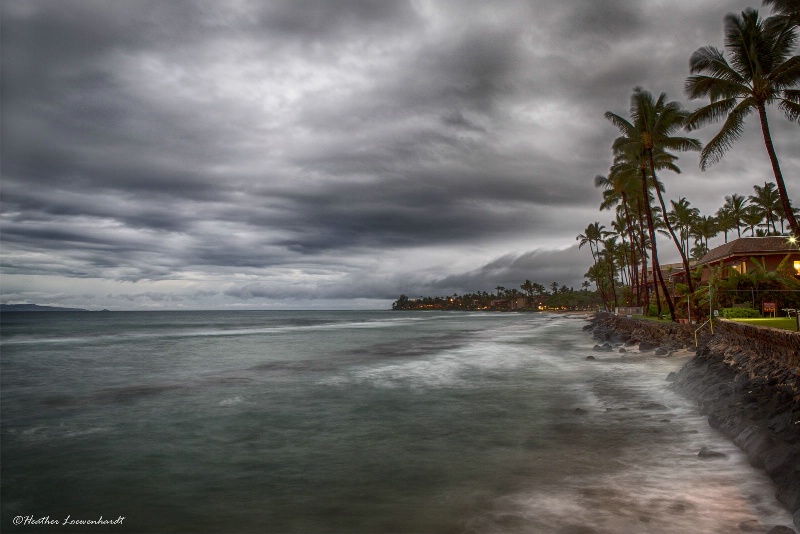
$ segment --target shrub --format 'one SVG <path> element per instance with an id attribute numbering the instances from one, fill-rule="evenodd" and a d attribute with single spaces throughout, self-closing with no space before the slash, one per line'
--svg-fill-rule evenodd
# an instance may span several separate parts
<path id="1" fill-rule="evenodd" d="M 727 319 L 744 318 L 758 318 L 761 316 L 758 310 L 750 308 L 723 308 L 722 313 L 723 317 Z"/>

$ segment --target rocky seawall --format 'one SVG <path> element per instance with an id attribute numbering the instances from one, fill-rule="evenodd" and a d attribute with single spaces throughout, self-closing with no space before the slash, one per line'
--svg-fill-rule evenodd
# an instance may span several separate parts
<path id="1" fill-rule="evenodd" d="M 761 327 L 721 320 L 714 327 L 714 336 L 708 330 L 702 333 L 696 353 L 671 380 L 675 389 L 697 401 L 701 413 L 708 415 L 709 424 L 730 438 L 746 455 L 752 466 L 765 470 L 777 486 L 776 498 L 793 513 L 794 526 L 800 531 L 800 333 Z M 694 326 L 651 322 L 599 313 L 592 321 L 594 337 L 606 344 L 598 346 L 603 350 L 612 343 L 645 343 L 645 349 L 654 346 L 664 354 L 679 348 L 695 349 Z"/>
<path id="2" fill-rule="evenodd" d="M 639 350 L 649 350 L 654 349 L 664 354 L 680 349 L 695 348 L 695 325 L 671 323 L 663 323 L 639 319 L 629 318 L 608 313 L 598 312 L 591 321 L 594 339 L 605 342 L 595 350 L 613 350 L 613 344 L 623 343 L 626 347 L 631 346 L 638 346 Z"/>

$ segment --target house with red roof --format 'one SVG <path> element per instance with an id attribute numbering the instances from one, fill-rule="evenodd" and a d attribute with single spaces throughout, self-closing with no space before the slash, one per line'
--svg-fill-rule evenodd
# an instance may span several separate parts
<path id="1" fill-rule="evenodd" d="M 781 262 L 789 255 L 789 266 L 793 268 L 796 276 L 800 277 L 800 250 L 797 243 L 784 236 L 769 236 L 767 237 L 742 237 L 724 244 L 711 250 L 698 261 L 696 265 L 705 267 L 702 273 L 701 283 L 709 279 L 712 267 L 722 267 L 722 278 L 727 277 L 727 273 L 734 270 L 744 274 L 757 268 L 754 260 L 764 264 L 767 271 L 775 271 Z"/>

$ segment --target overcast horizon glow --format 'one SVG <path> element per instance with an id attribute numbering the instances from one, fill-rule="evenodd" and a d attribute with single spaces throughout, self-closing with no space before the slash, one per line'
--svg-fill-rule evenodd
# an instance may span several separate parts
<path id="1" fill-rule="evenodd" d="M 768 16 L 759 1 L 576 0 L 375 2 L 363 0 L 177 1 L 5 0 L 2 4 L 2 195 L 0 293 L 3 302 L 119 310 L 158 309 L 298 309 L 385 308 L 403 292 L 411 297 L 516 288 L 527 279 L 549 286 L 552 281 L 578 288 L 592 260 L 587 248 L 578 251 L 575 236 L 596 220 L 609 227 L 613 213 L 598 211 L 602 193 L 593 186 L 594 175 L 608 173 L 616 130 L 602 117 L 605 110 L 627 116 L 631 90 L 637 85 L 693 108 L 706 102 L 688 102 L 682 94 L 691 53 L 703 45 L 723 46 L 722 21 L 725 13 L 751 7 Z M 713 214 L 731 193 L 752 194 L 752 185 L 774 180 L 755 116 L 749 119 L 745 134 L 719 164 L 701 173 L 696 154 L 680 154 L 681 175 L 662 173 L 667 199 L 685 197 L 705 214 Z M 772 132 L 790 196 L 800 200 L 800 135 L 776 109 L 770 111 Z M 667 239 L 660 241 L 664 264 L 678 259 Z M 705 142 L 719 129 L 715 125 L 691 134 Z"/>

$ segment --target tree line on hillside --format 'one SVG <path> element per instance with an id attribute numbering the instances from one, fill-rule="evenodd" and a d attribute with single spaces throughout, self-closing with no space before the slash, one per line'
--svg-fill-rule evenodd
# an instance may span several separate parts
<path id="1" fill-rule="evenodd" d="M 591 224 L 577 237 L 579 248 L 588 245 L 594 263 L 584 276 L 592 281 L 605 305 L 612 306 L 626 298 L 628 304 L 641 306 L 661 316 L 663 305 L 676 320 L 676 305 L 662 273 L 656 236 L 659 232 L 673 242 L 686 273 L 690 273 L 690 259 L 698 259 L 708 252 L 708 240 L 721 233 L 741 235 L 749 230 L 751 235 L 789 234 L 800 239 L 797 220 L 800 214 L 791 204 L 775 149 L 766 113 L 767 105 L 776 105 L 792 123 L 800 120 L 800 56 L 794 55 L 800 18 L 800 3 L 796 0 L 764 0 L 773 10 L 773 16 L 762 19 L 754 8 L 747 8 L 741 14 L 729 13 L 724 18 L 725 52 L 709 45 L 699 49 L 690 56 L 690 75 L 685 82 L 685 92 L 690 99 L 707 98 L 709 103 L 693 111 L 686 110 L 662 93 L 657 97 L 640 87 L 635 88 L 630 100 L 630 118 L 606 111 L 605 116 L 620 132 L 612 145 L 613 162 L 607 175 L 595 176 L 595 185 L 604 190 L 600 211 L 615 209 L 610 231 L 598 222 Z M 751 196 L 736 194 L 725 197 L 725 204 L 713 215 L 702 215 L 684 196 L 666 203 L 662 171 L 680 172 L 674 152 L 699 151 L 702 171 L 719 161 L 742 134 L 746 117 L 757 114 L 774 178 L 755 185 Z M 723 123 L 718 133 L 704 146 L 699 140 L 679 134 L 680 130 L 692 131 L 718 121 Z M 687 275 L 684 294 L 698 306 L 702 297 L 696 291 L 696 280 Z M 648 291 L 630 291 L 649 284 L 648 276 L 655 276 L 653 300 Z"/>
<path id="2" fill-rule="evenodd" d="M 519 289 L 500 286 L 495 287 L 496 294 L 483 291 L 459 295 L 455 293 L 451 296 L 444 296 L 411 298 L 402 294 L 392 305 L 392 310 L 429 310 L 433 309 L 454 310 L 522 310 L 534 311 L 551 309 L 564 310 L 596 310 L 600 303 L 598 292 L 589 289 L 590 285 L 588 281 L 583 282 L 581 290 L 577 290 L 555 282 L 549 284 L 550 292 L 544 285 L 526 280 Z"/>

